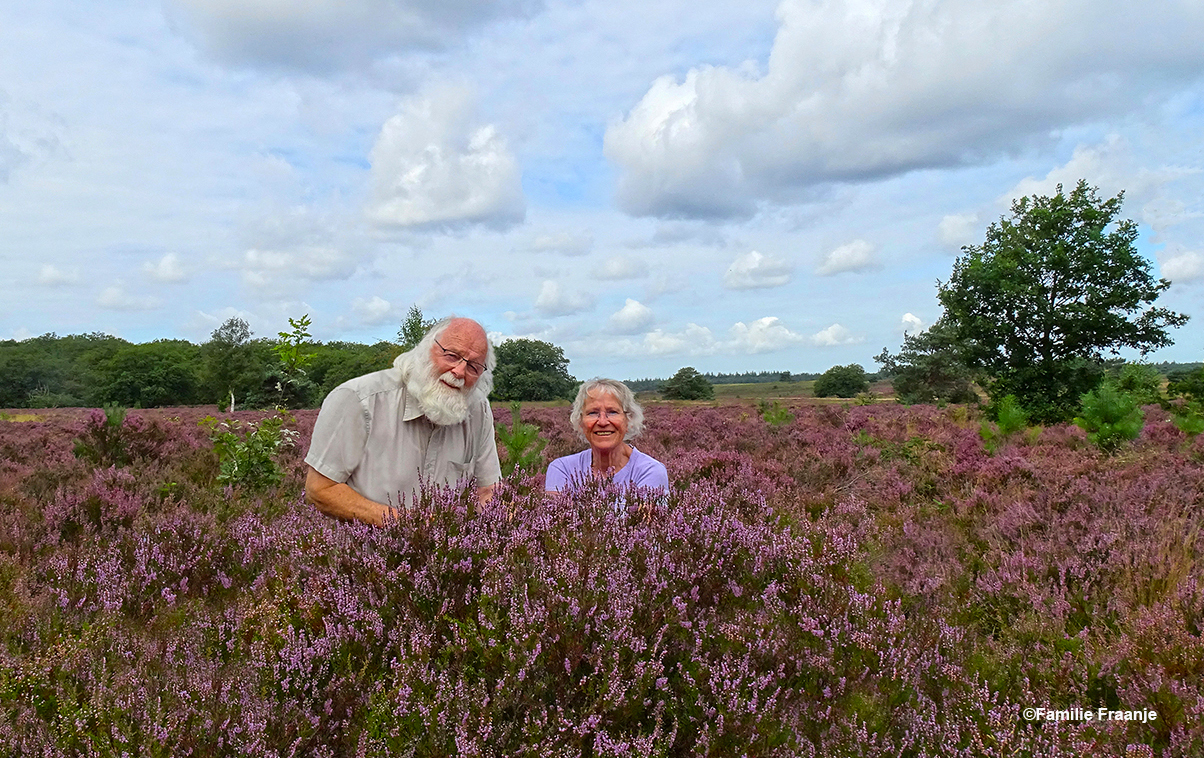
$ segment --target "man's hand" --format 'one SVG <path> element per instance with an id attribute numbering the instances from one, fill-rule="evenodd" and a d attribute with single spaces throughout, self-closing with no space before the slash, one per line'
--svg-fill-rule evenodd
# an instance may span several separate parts
<path id="1" fill-rule="evenodd" d="M 373 501 L 359 494 L 345 483 L 335 482 L 309 466 L 305 484 L 306 499 L 326 515 L 343 520 L 353 519 L 379 526 L 384 524 L 386 518 L 396 518 L 398 512 L 393 508 Z"/>
<path id="2" fill-rule="evenodd" d="M 491 500 L 493 495 L 496 484 L 477 488 L 478 503 L 483 505 Z"/>

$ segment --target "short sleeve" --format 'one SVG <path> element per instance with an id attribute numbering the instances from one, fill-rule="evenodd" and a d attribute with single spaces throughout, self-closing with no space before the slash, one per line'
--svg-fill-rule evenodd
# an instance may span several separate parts
<path id="1" fill-rule="evenodd" d="M 368 437 L 368 424 L 366 412 L 358 393 L 349 388 L 340 387 L 331 391 L 323 403 L 314 427 L 310 447 L 304 461 L 319 473 L 336 482 L 346 482 L 361 461 Z"/>
<path id="2" fill-rule="evenodd" d="M 632 483 L 641 487 L 669 489 L 669 484 L 666 467 L 660 462 L 650 456 L 640 453 L 640 466 L 634 473 Z"/>
<path id="3" fill-rule="evenodd" d="M 562 458 L 558 458 L 550 463 L 545 478 L 545 491 L 550 492 L 559 492 L 564 490 L 568 479 L 567 472 L 564 467 Z"/>

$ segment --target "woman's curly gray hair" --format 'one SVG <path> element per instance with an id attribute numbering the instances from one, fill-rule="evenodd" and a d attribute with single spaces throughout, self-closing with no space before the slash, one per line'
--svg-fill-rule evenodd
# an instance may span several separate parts
<path id="1" fill-rule="evenodd" d="M 627 429 L 624 440 L 633 440 L 644 431 L 644 414 L 641 406 L 636 400 L 633 392 L 622 381 L 596 377 L 582 383 L 574 401 L 570 417 L 570 423 L 581 439 L 588 442 L 582 429 L 581 423 L 584 405 L 589 395 L 595 392 L 604 392 L 612 395 L 621 405 L 627 418 Z"/>

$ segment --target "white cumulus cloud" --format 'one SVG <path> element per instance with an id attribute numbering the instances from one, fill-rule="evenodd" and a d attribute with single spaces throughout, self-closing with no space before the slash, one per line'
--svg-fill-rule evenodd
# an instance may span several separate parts
<path id="1" fill-rule="evenodd" d="M 405 228 L 453 226 L 475 223 L 504 228 L 524 220 L 525 208 L 519 164 L 495 126 L 476 122 L 469 92 L 465 88 L 445 86 L 408 100 L 384 125 L 371 152 L 371 171 L 374 195 L 367 211 L 368 218 L 381 226 Z"/>
<path id="2" fill-rule="evenodd" d="M 962 247 L 973 243 L 980 233 L 978 216 L 977 212 L 976 213 L 954 214 L 944 216 L 938 226 L 938 238 L 942 245 L 958 250 Z"/>
<path id="3" fill-rule="evenodd" d="M 352 310 L 363 324 L 370 325 L 376 325 L 388 320 L 392 313 L 391 303 L 378 296 L 367 299 L 356 297 L 352 303 Z"/>
<path id="4" fill-rule="evenodd" d="M 878 265 L 873 255 L 874 249 L 873 245 L 864 240 L 858 239 L 838 247 L 827 254 L 824 260 L 816 270 L 816 274 L 822 276 L 828 276 L 844 272 L 856 272 L 876 268 Z"/>
<path id="5" fill-rule="evenodd" d="M 559 316 L 570 315 L 588 310 L 593 307 L 593 300 L 587 294 L 579 292 L 569 292 L 563 289 L 557 281 L 545 280 L 542 284 L 534 305 L 536 311 L 543 316 Z"/>
<path id="6" fill-rule="evenodd" d="M 751 354 L 769 352 L 805 342 L 806 338 L 802 335 L 794 332 L 781 323 L 777 317 L 764 317 L 748 323 L 738 322 L 729 329 L 730 338 L 728 351 Z"/>
<path id="7" fill-rule="evenodd" d="M 179 255 L 175 253 L 168 253 L 157 261 L 145 263 L 143 269 L 154 280 L 165 283 L 179 283 L 188 280 L 188 274 L 183 265 Z"/>
<path id="8" fill-rule="evenodd" d="M 1204 254 L 1197 252 L 1184 252 L 1161 262 L 1161 273 L 1163 277 L 1173 282 L 1178 283 L 1196 280 L 1204 278 Z"/>
<path id="9" fill-rule="evenodd" d="M 644 332 L 653 321 L 654 315 L 651 309 L 634 299 L 627 298 L 624 306 L 609 317 L 609 324 L 611 331 L 621 334 L 634 334 Z"/>
<path id="10" fill-rule="evenodd" d="M 837 322 L 810 337 L 809 341 L 815 346 L 827 347 L 860 343 L 864 339 L 855 335 L 849 330 Z"/>
<path id="11" fill-rule="evenodd" d="M 900 327 L 903 332 L 914 335 L 924 330 L 924 323 L 920 318 L 909 312 L 903 315 L 901 319 Z"/>
<path id="12" fill-rule="evenodd" d="M 792 267 L 788 261 L 772 255 L 764 255 L 756 251 L 751 251 L 736 257 L 723 276 L 724 286 L 729 289 L 743 289 L 766 288 L 782 286 L 788 283 L 791 277 Z"/>
<path id="13" fill-rule="evenodd" d="M 812 187 L 837 182 L 863 182 L 921 169 L 980 164 L 1051 138 L 1060 128 L 1149 109 L 1196 81 L 1204 64 L 1204 5 L 1184 2 L 1142 5 L 1106 0 L 1087 11 L 1081 3 L 959 0 L 784 0 L 777 8 L 779 28 L 766 66 L 704 66 L 656 80 L 637 104 L 605 133 L 604 153 L 618 170 L 617 201 L 627 213 L 665 217 L 729 217 L 750 215 L 765 203 L 795 203 Z"/>

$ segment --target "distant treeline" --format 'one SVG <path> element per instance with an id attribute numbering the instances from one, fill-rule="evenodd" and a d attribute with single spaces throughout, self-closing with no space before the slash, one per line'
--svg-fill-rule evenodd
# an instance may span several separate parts
<path id="1" fill-rule="evenodd" d="M 20 341 L 0 341 L 0 408 L 97 407 L 112 403 L 128 407 L 229 404 L 232 394 L 237 408 L 270 407 L 278 403 L 316 407 L 331 389 L 350 378 L 390 366 L 403 347 L 387 340 L 370 345 L 341 341 L 304 343 L 305 352 L 312 355 L 304 370 L 305 393 L 282 398 L 281 387 L 298 387 L 281 374 L 276 339 L 252 339 L 250 333 L 231 328 L 233 320 L 214 332 L 210 341 L 199 345 L 183 340 L 160 340 L 139 344 L 99 332 L 61 337 L 53 333 Z M 777 371 L 710 373 L 701 375 L 712 384 L 767 383 L 816 380 L 821 374 Z M 1160 362 L 1151 365 L 1164 375 L 1200 369 L 1203 363 Z M 626 381 L 637 392 L 656 391 L 666 379 L 648 378 Z"/>
<path id="2" fill-rule="evenodd" d="M 128 407 L 143 407 L 216 404 L 228 405 L 232 393 L 236 408 L 270 407 L 283 401 L 280 386 L 289 384 L 281 374 L 275 339 L 251 339 L 249 331 L 241 335 L 219 330 L 209 342 L 199 345 L 183 340 L 161 340 L 139 344 L 102 333 L 61 336 L 52 333 L 20 341 L 0 341 L 0 408 L 97 407 L 112 403 Z M 315 406 L 333 387 L 355 376 L 388 367 L 402 349 L 391 341 L 367 345 L 348 342 L 304 343 L 312 358 L 305 368 L 306 387 L 312 387 L 301 404 Z"/>
<path id="3" fill-rule="evenodd" d="M 762 371 L 758 372 L 728 373 L 705 373 L 701 375 L 712 384 L 744 384 L 807 381 L 816 379 L 822 374 L 816 373 L 794 373 L 787 371 Z M 634 392 L 656 391 L 667 379 L 644 378 L 624 381 Z"/>

